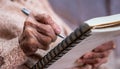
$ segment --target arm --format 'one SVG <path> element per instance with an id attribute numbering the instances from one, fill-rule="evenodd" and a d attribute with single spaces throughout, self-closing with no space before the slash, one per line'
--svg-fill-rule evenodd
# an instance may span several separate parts
<path id="1" fill-rule="evenodd" d="M 26 19 L 17 14 L 14 14 L 5 10 L 1 9 L 0 12 L 0 38 L 9 40 L 17 37 L 21 34 L 22 30 L 24 24 L 23 24 L 25 20 Z M 20 19 L 18 20 L 15 19 Z"/>
<path id="2" fill-rule="evenodd" d="M 0 47 L 1 53 L 0 51 L 0 56 L 2 56 L 4 60 L 4 63 L 1 67 L 1 69 L 7 69 L 5 68 L 9 69 L 8 68 L 14 69 L 14 67 L 15 67 L 22 64 L 24 61 L 25 63 L 26 57 L 22 50 L 20 49 L 18 41 L 18 36 L 21 34 L 22 30 L 22 22 L 20 23 L 17 19 L 16 21 L 16 17 L 18 19 L 20 19 L 20 21 L 23 21 L 23 18 L 18 15 L 14 14 L 11 13 L 2 9 L 0 11 Z"/>
<path id="3" fill-rule="evenodd" d="M 2 55 L 5 59 L 5 64 L 0 68 L 8 67 L 12 67 L 12 68 L 17 66 L 21 64 L 22 62 L 23 61 L 21 60 L 26 61 L 24 60 L 23 59 L 26 58 L 25 53 L 24 55 L 23 50 L 28 56 L 28 52 L 34 54 L 37 49 L 40 48 L 44 49 L 48 48 L 47 46 L 52 42 L 56 40 L 56 34 L 57 36 L 58 32 L 60 32 L 55 29 L 59 27 L 53 22 L 50 22 L 53 20 L 46 22 L 48 24 L 43 24 L 44 20 L 45 22 L 46 21 L 50 19 L 48 16 L 47 20 L 45 17 L 45 20 L 43 19 L 43 22 L 42 20 L 42 19 L 39 19 L 39 18 L 41 15 L 38 16 L 38 20 L 40 20 L 41 20 L 40 24 L 39 21 L 37 22 L 36 18 L 34 16 L 30 16 L 26 21 L 24 20 L 26 19 L 25 18 L 15 13 L 13 15 L 12 13 L 5 10 L 1 10 L 0 12 L 1 18 L 0 16 L 1 21 L 0 22 L 1 26 L 0 30 L 1 34 L 0 35 L 1 39 L 5 39 L 5 41 L 0 43 L 0 45 L 1 45 L 3 49 L 2 54 L 4 55 Z M 39 43 L 32 44 L 31 39 L 36 41 L 37 42 Z M 18 44 L 18 36 L 19 36 L 21 35 L 20 40 L 19 38 L 19 42 Z M 26 45 L 29 50 L 27 51 L 25 50 L 26 48 L 25 49 Z M 24 30 L 23 28 L 24 22 L 25 21 L 25 23 Z M 19 44 L 20 43 L 21 48 L 20 49 Z M 18 61 L 18 63 L 16 62 L 12 62 L 14 61 Z M 23 38 L 25 35 L 26 39 Z M 13 58 L 11 60 L 11 57 L 15 57 Z M 39 25 L 41 26 L 39 28 L 38 24 Z M 34 51 L 35 46 L 36 48 Z M 21 50 L 22 47 L 23 51 Z M 41 39 L 38 38 L 41 37 Z M 28 41 L 26 40 L 27 38 L 28 40 Z M 30 32 L 33 31 L 32 33 Z M 45 45 L 42 44 L 44 43 Z M 23 33 L 21 32 L 23 31 Z M 33 36 L 34 34 L 34 38 Z M 32 45 L 32 49 L 31 47 Z M 20 59 L 20 63 L 19 61 Z M 39 29 L 41 30 L 38 30 Z M 37 32 L 38 31 L 40 32 Z M 28 33 L 29 32 L 31 33 Z M 22 33 L 22 36 L 21 34 Z M 40 45 L 37 45 L 38 44 Z"/>
<path id="4" fill-rule="evenodd" d="M 19 38 L 13 38 L 15 39 L 8 40 L 4 40 L 0 42 L 0 46 L 2 46 L 1 49 L 2 47 L 2 51 L 0 55 L 4 58 L 4 63 L 1 67 L 1 69 L 14 69 L 18 66 L 24 63 L 27 59 L 26 55 L 24 53 L 19 46 L 18 39 Z"/>
<path id="5" fill-rule="evenodd" d="M 25 20 L 25 17 L 20 15 L 15 12 L 17 11 L 14 11 L 14 15 L 12 11 L 11 13 L 12 10 L 4 10 L 0 9 L 0 21 L 1 19 L 0 23 L 1 27 L 0 28 L 0 34 L 1 32 L 0 37 L 1 39 L 5 39 L 5 40 L 0 42 L 0 46 L 2 46 L 2 50 L 3 50 L 1 54 L 3 57 L 5 62 L 4 65 L 3 64 L 1 68 L 3 69 L 7 68 L 11 68 L 12 69 L 18 66 L 19 65 L 20 65 L 25 62 L 27 58 L 26 55 L 28 53 L 24 54 L 25 51 L 23 52 L 21 49 L 22 48 L 25 50 L 25 48 L 23 48 L 23 47 L 25 46 L 21 45 L 21 48 L 19 46 L 18 40 L 18 36 L 20 36 L 20 34 L 22 38 L 23 35 L 21 35 L 21 34 L 23 30 L 23 25 L 25 24 L 23 24 Z M 67 36 L 68 34 L 68 30 L 64 31 L 63 30 L 63 35 L 64 33 L 65 31 Z M 60 24 L 61 26 L 61 21 L 58 19 L 60 18 L 56 19 L 60 21 L 58 21 Z M 27 28 L 28 25 L 24 26 Z M 33 51 L 29 51 L 27 52 L 31 52 Z M 23 42 L 22 40 L 20 43 L 20 45 L 22 41 Z M 35 53 L 34 51 L 32 54 Z M 26 20 L 29 21 L 29 20 L 30 19 Z M 12 9 L 14 10 L 13 7 Z M 45 28 L 48 29 L 50 28 Z M 12 59 L 10 58 L 13 57 Z M 19 62 L 14 62 L 17 61 Z M 9 9 L 8 7 L 7 9 Z M 32 23 L 34 23 L 33 21 Z M 36 29 L 35 27 L 34 29 Z"/>

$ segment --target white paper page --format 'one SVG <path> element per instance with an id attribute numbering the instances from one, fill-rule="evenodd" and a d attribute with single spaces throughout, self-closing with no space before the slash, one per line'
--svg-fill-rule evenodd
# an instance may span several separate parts
<path id="1" fill-rule="evenodd" d="M 74 66 L 74 64 L 76 60 L 77 59 L 81 56 L 87 52 L 88 52 L 100 45 L 108 41 L 113 40 L 116 36 L 120 35 L 120 31 L 112 31 L 114 32 L 109 32 L 105 33 L 107 32 L 103 33 L 92 33 L 92 35 L 84 40 L 75 47 L 70 51 L 66 54 L 60 59 L 50 66 L 48 69 L 68 69 Z"/>

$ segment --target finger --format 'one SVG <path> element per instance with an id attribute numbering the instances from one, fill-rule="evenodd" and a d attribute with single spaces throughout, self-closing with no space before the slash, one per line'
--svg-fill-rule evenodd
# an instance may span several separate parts
<path id="1" fill-rule="evenodd" d="M 45 50 L 49 49 L 49 46 L 52 40 L 50 37 L 43 35 L 37 32 L 34 34 L 37 39 L 39 43 L 40 44 L 39 49 L 44 49 Z"/>
<path id="2" fill-rule="evenodd" d="M 99 62 L 100 61 L 99 58 L 96 58 L 92 59 L 78 59 L 77 62 L 78 66 L 80 63 L 81 67 L 83 65 L 86 64 L 94 64 Z M 81 64 L 82 64 L 82 65 L 81 65 Z"/>
<path id="3" fill-rule="evenodd" d="M 80 66 L 76 66 L 71 69 L 92 69 L 92 66 L 87 64 L 88 65 Z"/>
<path id="4" fill-rule="evenodd" d="M 98 53 L 94 52 L 92 52 L 88 53 L 83 56 L 84 59 L 88 59 L 99 58 L 108 57 L 111 51 L 112 50 L 108 50 L 108 51 Z"/>
<path id="5" fill-rule="evenodd" d="M 92 65 L 92 69 L 99 69 L 97 68 L 108 61 L 108 58 L 104 58 L 102 59 L 101 60 L 99 63 Z"/>
<path id="6" fill-rule="evenodd" d="M 95 64 L 100 62 L 100 58 L 95 58 L 93 59 L 82 59 L 82 62 L 86 64 Z"/>
<path id="7" fill-rule="evenodd" d="M 52 39 L 50 37 L 46 36 L 43 35 L 37 32 L 34 28 L 30 27 L 26 27 L 25 31 L 26 35 L 26 39 L 27 37 L 30 38 L 36 39 L 35 40 L 37 44 L 37 47 L 40 49 L 44 49 L 45 50 L 49 48 L 49 44 L 50 44 Z"/>
<path id="8" fill-rule="evenodd" d="M 30 26 L 36 24 L 37 22 L 32 15 L 29 15 L 26 19 L 24 24 L 25 28 L 26 26 Z"/>
<path id="9" fill-rule="evenodd" d="M 52 41 L 52 42 L 56 40 L 57 38 L 57 37 L 52 28 L 50 25 L 41 24 L 34 21 L 35 20 L 29 21 L 32 19 L 29 18 L 25 23 L 26 27 L 29 27 L 30 26 L 36 29 L 37 31 L 38 32 L 44 35 L 51 37 Z"/>
<path id="10" fill-rule="evenodd" d="M 114 43 L 111 41 L 106 43 L 105 43 L 98 47 L 93 50 L 95 52 L 101 52 L 109 50 L 116 48 L 115 47 Z"/>
<path id="11" fill-rule="evenodd" d="M 35 18 L 37 21 L 45 24 L 51 25 L 55 32 L 55 34 L 58 34 L 56 35 L 60 34 L 61 31 L 59 26 L 55 23 L 49 15 L 43 14 L 38 14 L 40 15 L 36 15 Z"/>
<path id="12" fill-rule="evenodd" d="M 85 53 L 82 57 L 82 59 L 84 59 L 91 58 L 94 52 L 87 52 L 89 53 Z"/>
<path id="13" fill-rule="evenodd" d="M 82 66 L 86 64 L 84 63 L 83 63 L 82 59 L 77 59 L 75 62 L 75 66 Z"/>
<path id="14" fill-rule="evenodd" d="M 37 31 L 42 34 L 48 36 L 52 39 L 51 42 L 54 42 L 57 38 L 57 37 L 50 25 L 46 25 L 43 27 L 42 27 L 38 25 L 37 24 L 38 28 Z"/>

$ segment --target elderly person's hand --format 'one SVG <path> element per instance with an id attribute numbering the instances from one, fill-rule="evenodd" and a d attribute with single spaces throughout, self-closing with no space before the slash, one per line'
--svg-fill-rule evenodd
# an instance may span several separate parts
<path id="1" fill-rule="evenodd" d="M 99 46 L 92 51 L 87 53 L 84 55 L 79 59 L 78 59 L 76 63 L 78 64 L 78 66 L 72 69 L 98 69 L 99 66 L 107 62 L 108 58 L 109 54 L 110 56 L 110 51 L 116 47 L 114 46 L 112 41 L 109 42 L 105 43 L 100 46 Z"/>
<path id="2" fill-rule="evenodd" d="M 55 24 L 51 17 L 49 15 L 43 14 L 38 14 L 36 15 L 30 15 L 26 20 L 24 24 L 24 27 L 23 32 L 20 38 L 19 39 L 19 43 L 21 48 L 22 48 L 26 55 L 31 55 L 35 53 L 38 48 L 40 49 L 44 49 L 45 50 L 49 48 L 49 45 L 50 43 L 55 41 L 57 37 L 58 34 L 60 34 L 60 29 L 57 24 Z"/>

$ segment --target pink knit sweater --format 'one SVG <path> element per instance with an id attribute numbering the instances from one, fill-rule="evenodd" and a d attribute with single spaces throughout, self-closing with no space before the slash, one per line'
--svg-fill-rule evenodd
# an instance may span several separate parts
<path id="1" fill-rule="evenodd" d="M 27 16 L 22 13 L 21 10 L 22 8 L 26 8 L 32 11 L 34 11 L 40 13 L 46 13 L 46 11 L 50 12 L 46 14 L 52 15 L 53 19 L 57 21 L 56 23 L 60 22 L 59 23 L 60 27 L 61 26 L 63 36 L 64 35 L 68 35 L 69 32 L 70 34 L 70 29 L 64 24 L 63 24 L 62 20 L 60 20 L 58 16 L 52 11 L 49 5 L 46 1 L 41 0 L 41 3 L 40 0 L 34 0 L 36 1 L 32 0 L 0 0 L 0 54 L 1 52 L 0 57 L 1 55 L 4 59 L 4 63 L 5 62 L 0 68 L 1 69 L 28 69 L 26 68 L 30 67 L 35 64 L 38 59 L 40 59 L 40 56 L 42 56 L 46 54 L 48 52 L 43 50 L 39 50 L 35 53 L 39 53 L 39 57 L 37 54 L 37 56 L 35 55 L 31 57 L 27 57 L 22 50 L 19 45 L 18 39 L 22 32 L 23 28 L 24 22 Z M 60 42 L 61 39 L 59 37 L 56 42 L 53 43 L 49 46 L 51 46 L 49 50 L 59 42 Z M 44 9 L 47 8 L 49 9 Z"/>

